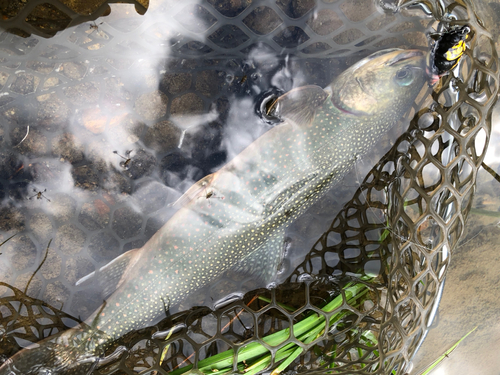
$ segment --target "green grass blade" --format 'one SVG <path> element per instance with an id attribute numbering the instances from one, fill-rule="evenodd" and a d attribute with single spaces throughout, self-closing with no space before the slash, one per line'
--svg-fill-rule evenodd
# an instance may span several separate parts
<path id="1" fill-rule="evenodd" d="M 303 348 L 299 347 L 297 347 L 288 357 L 285 361 L 278 366 L 271 374 L 272 375 L 276 375 L 280 373 L 286 369 L 303 351 Z"/>
<path id="2" fill-rule="evenodd" d="M 267 367 L 270 363 L 270 357 L 266 348 L 258 342 L 252 342 L 238 352 L 238 368 L 242 365 L 243 361 L 254 363 L 249 367 L 245 365 L 243 371 L 247 374 L 252 375 Z M 307 345 L 322 335 L 326 327 L 325 315 L 313 313 L 299 322 L 293 325 L 294 336 Z M 198 368 L 202 373 L 210 374 L 214 372 L 225 372 L 233 366 L 233 361 L 234 351 L 231 349 L 202 360 L 198 364 Z M 278 373 L 282 371 L 296 358 L 304 351 L 294 343 L 289 343 L 278 350 L 275 359 L 276 363 L 284 360 L 275 371 L 279 369 Z M 367 294 L 369 290 L 365 284 L 361 283 L 351 283 L 346 285 L 344 292 L 346 299 L 349 304 L 353 304 Z M 280 345 L 290 337 L 290 327 L 267 336 L 262 339 L 269 345 L 274 346 Z M 343 303 L 343 296 L 340 294 L 321 309 L 325 313 L 331 312 L 341 307 Z M 191 365 L 170 372 L 170 375 L 180 375 L 190 370 L 193 366 Z M 347 312 L 338 312 L 330 317 L 330 324 L 334 323 L 342 318 Z M 372 333 L 372 337 L 366 337 L 366 339 L 376 343 L 376 340 Z"/>
<path id="3" fill-rule="evenodd" d="M 477 326 L 474 328 L 466 334 L 451 347 L 446 351 L 437 359 L 426 369 L 422 372 L 418 374 L 420 375 L 426 375 L 428 374 L 446 358 L 450 353 L 454 351 L 459 344 L 468 336 L 474 331 L 477 329 Z"/>
<path id="4" fill-rule="evenodd" d="M 266 356 L 260 359 L 256 362 L 250 366 L 245 369 L 244 372 L 248 375 L 253 375 L 266 368 L 271 362 L 271 355 L 266 355 Z"/>

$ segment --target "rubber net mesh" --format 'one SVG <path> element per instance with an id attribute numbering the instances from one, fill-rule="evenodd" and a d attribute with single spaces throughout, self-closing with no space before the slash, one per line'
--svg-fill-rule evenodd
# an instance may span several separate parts
<path id="1" fill-rule="evenodd" d="M 476 176 L 490 138 L 490 111 L 496 99 L 498 84 L 498 63 L 493 41 L 478 21 L 468 2 L 425 2 L 418 8 L 420 16 L 403 6 L 396 13 L 383 13 L 369 1 L 308 2 L 209 1 L 205 3 L 151 4 L 151 8 L 180 23 L 186 32 L 173 38 L 162 33 L 161 24 L 154 24 L 157 39 L 141 40 L 142 27 L 124 37 L 125 31 L 99 24 L 97 30 L 83 24 L 66 39 L 41 52 L 42 62 L 27 72 L 13 72 L 30 65 L 30 48 L 35 48 L 37 39 L 22 39 L 1 33 L 3 51 L 10 51 L 1 70 L 4 94 L 0 104 L 16 120 L 15 106 L 38 93 L 38 88 L 51 82 L 47 73 L 57 68 L 53 61 L 65 60 L 67 74 L 54 92 L 59 112 L 76 92 L 86 92 L 88 97 L 105 95 L 107 89 L 85 80 L 81 91 L 70 91 L 82 77 L 74 60 L 85 51 L 95 51 L 92 69 L 109 69 L 127 75 L 128 60 L 119 56 L 124 47 L 136 48 L 139 40 L 150 46 L 168 39 L 177 56 L 169 62 L 169 72 L 185 76 L 194 85 L 185 91 L 167 92 L 170 114 L 182 109 L 180 97 L 198 98 L 202 109 L 208 111 L 215 101 L 220 108 L 225 105 L 219 93 L 244 91 L 244 80 L 257 80 L 252 71 L 230 59 L 216 60 L 216 56 L 244 57 L 255 43 L 272 51 L 292 49 L 303 59 L 298 62 L 313 80 L 328 82 L 328 76 L 316 77 L 314 59 L 346 55 L 346 65 L 354 52 L 366 53 L 390 46 L 419 46 L 427 49 L 426 26 L 442 31 L 452 25 L 471 25 L 470 45 L 456 69 L 429 92 L 422 93 L 409 116 L 410 126 L 362 181 L 353 197 L 348 201 L 299 266 L 285 282 L 272 289 L 258 289 L 217 309 L 199 308 L 178 312 L 150 328 L 129 334 L 104 353 L 97 353 L 88 370 L 96 374 L 172 373 L 263 372 L 282 367 L 290 372 L 357 374 L 404 374 L 432 320 L 453 250 L 461 236 L 473 198 Z M 26 294 L 37 295 L 43 285 L 50 285 L 50 277 L 40 271 L 28 290 L 34 265 L 9 271 L 15 283 L 1 283 L 0 307 L 1 354 L 5 360 L 22 346 L 73 326 L 76 319 L 54 306 Z M 152 156 L 143 150 L 119 175 L 132 181 L 144 175 Z M 84 236 L 92 237 L 99 222 L 83 204 L 79 216 L 85 228 Z M 147 146 L 161 151 L 164 146 L 143 130 L 136 132 Z M 10 123 L 6 128 L 15 145 L 22 139 L 23 131 Z M 16 159 L 11 157 L 1 173 L 18 177 Z M 20 186 L 4 182 L 3 193 L 15 198 Z M 313 8 L 321 22 L 298 22 Z M 100 58 L 100 52 L 117 48 L 115 59 Z M 57 126 L 59 120 L 47 112 L 45 127 Z M 196 61 L 201 56 L 214 64 L 206 71 Z M 99 268 L 107 259 L 96 259 L 90 250 L 89 262 Z M 195 24 L 183 16 L 194 12 L 201 21 Z M 118 249 L 125 249 L 129 240 L 121 234 Z M 229 77 L 218 72 L 230 71 L 230 79 L 239 84 L 222 85 Z M 92 182 L 88 175 L 80 175 L 83 187 Z M 67 290 L 71 300 L 79 304 L 73 290 Z M 4 211 L 13 218 L 24 211 Z M 210 91 L 214 81 L 220 89 L 216 94 Z M 48 5 L 60 7 L 60 3 L 45 1 Z M 9 241 L 0 248 L 8 253 Z M 32 246 L 45 250 L 40 241 Z M 293 352 L 293 361 L 283 362 Z M 45 176 L 38 168 L 35 177 Z M 63 225 L 52 219 L 53 227 Z M 381 6 L 391 9 L 388 1 Z M 103 194 L 101 202 L 110 201 Z M 35 240 L 23 237 L 25 243 Z M 422 8 L 429 18 L 422 17 Z M 212 364 L 215 355 L 220 361 Z M 198 35 L 210 35 L 202 40 Z"/>
<path id="2" fill-rule="evenodd" d="M 14 34 L 24 37 L 34 34 L 49 38 L 58 32 L 67 28 L 98 17 L 108 15 L 112 12 L 109 3 L 130 3 L 134 5 L 138 13 L 144 14 L 150 4 L 148 0 L 115 1 L 99 0 L 78 1 L 64 0 L 32 0 L 28 1 L 18 0 L 14 0 L 4 3 L 0 12 L 2 19 L 1 24 L 3 28 Z"/>

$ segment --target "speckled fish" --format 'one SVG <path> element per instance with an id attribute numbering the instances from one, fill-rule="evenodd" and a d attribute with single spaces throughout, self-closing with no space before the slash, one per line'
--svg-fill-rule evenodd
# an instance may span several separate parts
<path id="1" fill-rule="evenodd" d="M 266 282 L 273 280 L 282 252 L 285 228 L 342 178 L 360 156 L 376 144 L 378 138 L 396 123 L 410 108 L 427 79 L 425 71 L 425 53 L 415 50 L 388 50 L 374 54 L 352 66 L 327 87 L 307 86 L 292 90 L 278 99 L 274 110 L 284 121 L 266 133 L 220 170 L 196 183 L 179 201 L 180 209 L 142 248 L 129 251 L 100 269 L 95 277 L 116 289 L 101 307 L 82 326 L 48 338 L 32 348 L 22 350 L 0 368 L 0 375 L 35 374 L 86 374 L 106 347 L 129 331 L 147 326 L 165 315 L 165 307 L 179 304 L 189 294 L 210 283 L 230 268 L 256 274 Z"/>

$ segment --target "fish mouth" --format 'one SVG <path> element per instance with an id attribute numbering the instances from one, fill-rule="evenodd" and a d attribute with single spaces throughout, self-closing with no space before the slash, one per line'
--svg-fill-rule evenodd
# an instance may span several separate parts
<path id="1" fill-rule="evenodd" d="M 360 110 L 354 110 L 351 108 L 347 109 L 336 97 L 337 96 L 333 96 L 332 95 L 331 100 L 332 105 L 342 113 L 349 115 L 356 116 L 361 116 L 368 115 L 368 113 Z"/>

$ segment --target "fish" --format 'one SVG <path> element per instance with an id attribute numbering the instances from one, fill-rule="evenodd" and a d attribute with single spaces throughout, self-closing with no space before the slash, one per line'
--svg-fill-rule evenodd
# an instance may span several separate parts
<path id="1" fill-rule="evenodd" d="M 126 252 L 78 282 L 82 284 L 98 279 L 107 297 L 103 305 L 79 326 L 52 336 L 17 353 L 0 367 L 0 375 L 63 374 L 85 374 L 96 366 L 102 353 L 126 333 L 151 325 L 165 316 L 166 307 L 179 305 L 190 294 L 206 286 L 229 270 L 250 274 L 265 283 L 273 281 L 283 254 L 285 229 L 343 178 L 359 157 L 376 145 L 377 140 L 407 113 L 429 78 L 426 72 L 427 51 L 392 49 L 377 52 L 350 67 L 325 88 L 313 85 L 298 87 L 279 97 L 273 105 L 272 112 L 283 121 L 266 132 L 221 169 L 194 184 L 174 205 L 180 208 L 169 221 L 153 235 L 143 247 Z"/>

